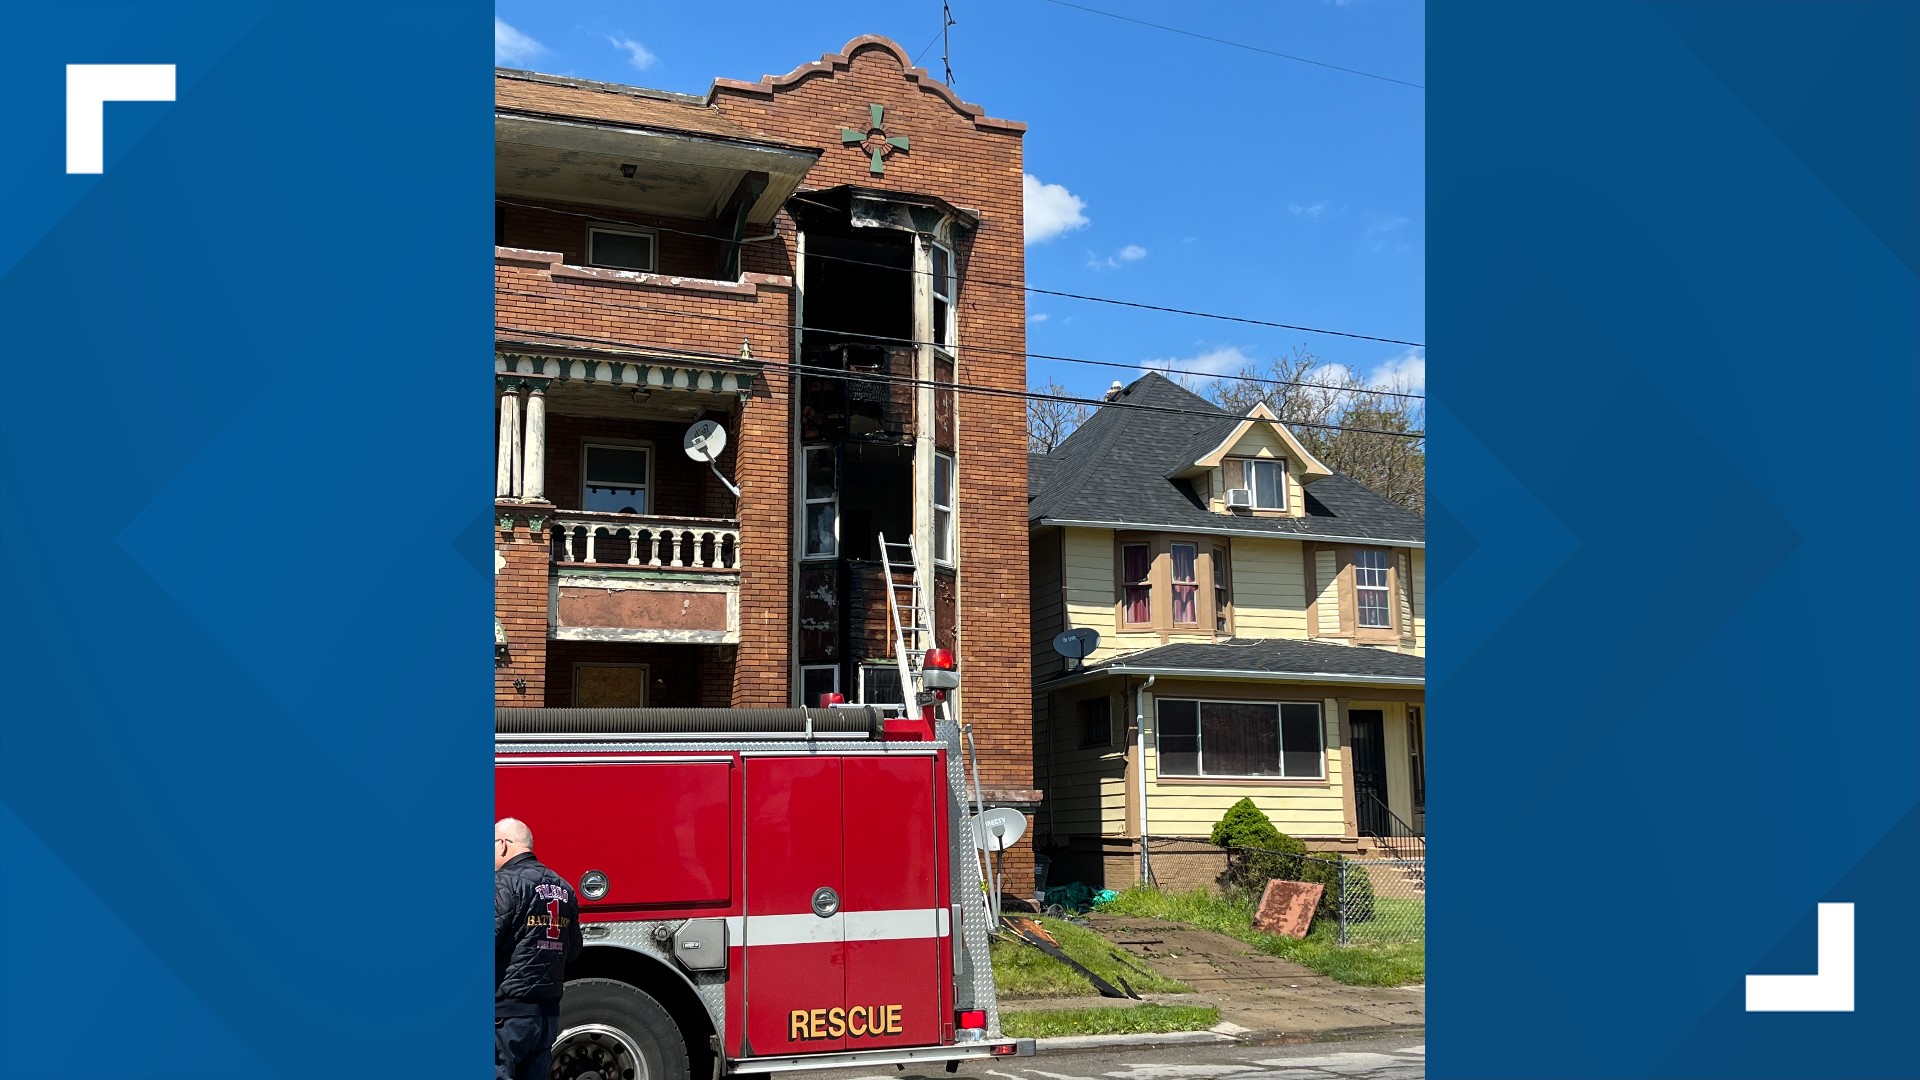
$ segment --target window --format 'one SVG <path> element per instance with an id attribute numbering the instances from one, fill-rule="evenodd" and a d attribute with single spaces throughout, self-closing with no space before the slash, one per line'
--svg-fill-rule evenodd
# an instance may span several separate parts
<path id="1" fill-rule="evenodd" d="M 810 447 L 803 450 L 804 524 L 803 556 L 809 558 L 832 557 L 838 554 L 838 497 L 837 468 L 834 450 L 829 447 Z"/>
<path id="2" fill-rule="evenodd" d="M 954 282 L 952 253 L 946 248 L 935 243 L 932 247 L 932 339 L 934 344 L 951 350 L 953 342 L 953 310 Z"/>
<path id="3" fill-rule="evenodd" d="M 839 692 L 839 679 L 840 671 L 838 665 L 807 665 L 802 667 L 801 694 L 803 708 L 821 708 L 820 700 L 823 695 Z"/>
<path id="4" fill-rule="evenodd" d="M 1365 628 L 1391 628 L 1391 618 L 1389 596 L 1388 552 L 1363 549 L 1354 553 L 1355 592 L 1359 626 Z"/>
<path id="5" fill-rule="evenodd" d="M 588 233 L 588 264 L 594 266 L 652 272 L 655 267 L 657 236 L 652 230 L 591 227 Z"/>
<path id="6" fill-rule="evenodd" d="M 1150 545 L 1142 543 L 1122 545 L 1122 591 L 1123 622 L 1128 625 L 1150 625 L 1152 620 L 1150 576 L 1152 561 Z"/>
<path id="7" fill-rule="evenodd" d="M 1280 779 L 1323 779 L 1325 775 L 1320 704 L 1162 699 L 1156 703 L 1158 774 L 1165 777 L 1214 777 Z"/>
<path id="8" fill-rule="evenodd" d="M 1214 601 L 1215 629 L 1218 634 L 1226 634 L 1230 631 L 1228 616 L 1230 599 L 1226 561 L 1227 557 L 1225 549 L 1216 547 L 1212 551 L 1211 569 L 1214 591 Z"/>
<path id="9" fill-rule="evenodd" d="M 1109 747 L 1113 741 L 1110 698 L 1104 696 L 1080 701 L 1077 706 L 1081 734 L 1080 745 L 1081 749 Z"/>
<path id="10" fill-rule="evenodd" d="M 868 664 L 860 667 L 860 703 L 872 705 L 903 707 L 906 701 L 906 696 L 901 683 L 898 667 L 892 664 Z"/>
<path id="11" fill-rule="evenodd" d="M 936 561 L 951 565 L 956 559 L 956 540 L 954 524 L 954 501 L 955 463 L 952 456 L 937 453 L 935 457 L 933 511 L 934 549 Z"/>
<path id="12" fill-rule="evenodd" d="M 575 665 L 573 680 L 573 706 L 583 708 L 646 707 L 649 669 L 643 665 L 598 664 L 581 663 Z"/>
<path id="13" fill-rule="evenodd" d="M 1228 488 L 1244 487 L 1250 490 L 1254 509 L 1286 510 L 1286 465 L 1284 461 L 1264 459 L 1228 459 L 1224 464 L 1224 480 Z"/>
<path id="14" fill-rule="evenodd" d="M 642 515 L 648 513 L 648 494 L 650 474 L 650 447 L 625 445 L 587 444 L 584 448 L 583 489 L 581 508 L 588 511 Z"/>
<path id="15" fill-rule="evenodd" d="M 1198 603 L 1197 546 L 1191 543 L 1174 543 L 1170 545 L 1171 569 L 1172 620 L 1175 626 L 1195 625 L 1199 623 Z"/>

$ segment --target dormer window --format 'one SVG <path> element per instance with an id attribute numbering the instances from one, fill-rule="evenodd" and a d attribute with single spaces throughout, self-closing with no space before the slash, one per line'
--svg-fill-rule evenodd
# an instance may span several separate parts
<path id="1" fill-rule="evenodd" d="M 1227 489 L 1244 488 L 1250 491 L 1253 509 L 1286 511 L 1287 469 L 1285 461 L 1272 459 L 1228 459 L 1223 464 Z"/>

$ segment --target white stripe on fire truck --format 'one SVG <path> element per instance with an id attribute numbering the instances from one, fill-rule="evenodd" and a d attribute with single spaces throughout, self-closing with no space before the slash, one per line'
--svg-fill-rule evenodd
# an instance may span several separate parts
<path id="1" fill-rule="evenodd" d="M 839 912 L 823 919 L 813 913 L 726 917 L 729 940 L 752 946 L 857 941 L 904 940 L 949 936 L 951 915 L 947 908 Z"/>

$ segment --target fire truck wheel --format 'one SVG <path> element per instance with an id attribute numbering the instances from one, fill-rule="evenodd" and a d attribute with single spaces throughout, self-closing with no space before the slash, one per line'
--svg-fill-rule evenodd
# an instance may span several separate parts
<path id="1" fill-rule="evenodd" d="M 561 1033 L 552 1051 L 552 1080 L 689 1080 L 690 1070 L 685 1043 L 669 1012 L 651 996 L 625 983 L 606 979 L 569 980 L 562 999 L 560 1018 Z"/>

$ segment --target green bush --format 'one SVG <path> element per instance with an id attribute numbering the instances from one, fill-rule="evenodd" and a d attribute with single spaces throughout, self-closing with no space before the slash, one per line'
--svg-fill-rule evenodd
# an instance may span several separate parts
<path id="1" fill-rule="evenodd" d="M 1324 893 L 1316 909 L 1316 918 L 1337 919 L 1340 902 L 1339 863 L 1334 857 L 1314 857 L 1303 842 L 1279 831 L 1250 798 L 1243 798 L 1230 807 L 1210 833 L 1210 843 L 1228 849 L 1228 865 L 1218 881 L 1226 892 L 1250 895 L 1257 898 L 1271 878 L 1322 884 Z M 1353 922 L 1372 918 L 1373 892 L 1370 878 L 1359 868 L 1351 868 L 1346 875 L 1348 919 Z"/>

